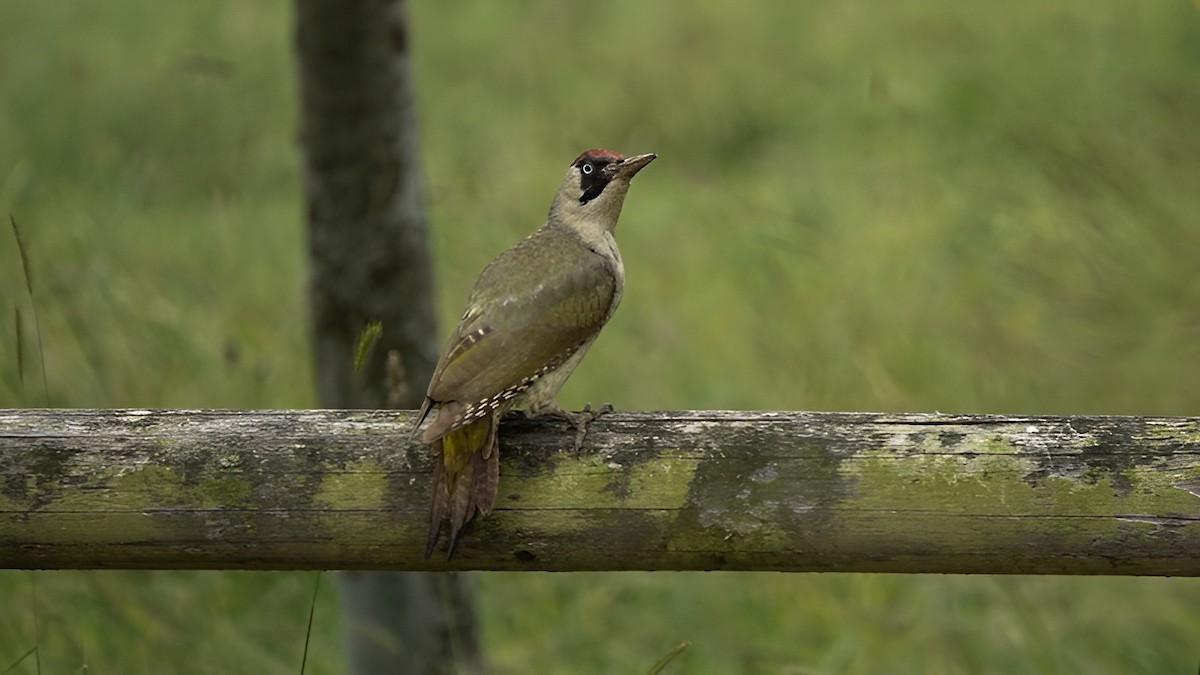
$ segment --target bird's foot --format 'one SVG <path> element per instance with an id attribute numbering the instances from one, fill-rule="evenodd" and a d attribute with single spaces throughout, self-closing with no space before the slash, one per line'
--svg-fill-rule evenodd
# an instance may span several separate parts
<path id="1" fill-rule="evenodd" d="M 611 403 L 606 403 L 594 410 L 588 402 L 581 411 L 575 412 L 566 410 L 556 405 L 551 408 L 535 413 L 536 416 L 552 416 L 565 420 L 577 429 L 573 448 L 576 452 L 580 450 L 586 437 L 589 425 L 596 420 L 605 415 L 615 411 Z"/>

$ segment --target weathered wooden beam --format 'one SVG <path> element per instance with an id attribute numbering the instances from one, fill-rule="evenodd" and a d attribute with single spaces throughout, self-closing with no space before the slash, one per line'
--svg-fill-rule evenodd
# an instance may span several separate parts
<path id="1" fill-rule="evenodd" d="M 595 423 L 581 452 L 570 450 L 574 434 L 558 423 L 514 419 L 503 424 L 500 497 L 495 512 L 470 528 L 453 560 L 423 559 L 431 456 L 409 436 L 414 415 L 406 411 L 0 410 L 0 568 L 239 568 L 243 569 L 740 570 L 1171 575 L 1200 576 L 1200 418 L 969 416 L 965 415 L 699 411 L 612 414 Z"/>

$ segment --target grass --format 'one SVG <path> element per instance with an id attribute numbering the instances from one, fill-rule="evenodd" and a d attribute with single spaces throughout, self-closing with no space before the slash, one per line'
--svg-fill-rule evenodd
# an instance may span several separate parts
<path id="1" fill-rule="evenodd" d="M 629 277 L 623 306 L 564 392 L 564 405 L 610 400 L 621 408 L 742 408 L 1196 415 L 1200 395 L 1200 190 L 1200 12 L 1190 3 L 1013 2 L 990 6 L 911 0 L 889 3 L 560 3 L 547 0 L 522 5 L 417 2 L 410 6 L 427 186 L 444 328 L 455 318 L 474 275 L 492 255 L 538 224 L 567 161 L 587 146 L 659 152 L 661 159 L 636 180 L 618 233 Z M 144 3 L 7 3 L 0 10 L 0 208 L 18 219 L 32 268 L 52 406 L 283 407 L 311 406 L 289 9 L 279 1 L 166 7 Z M 1193 672 L 1200 659 L 1200 582 L 1183 579 L 714 574 L 474 575 L 488 656 L 499 673 L 645 672 L 684 640 L 691 643 L 663 673 Z M 0 674 L 36 645 L 42 672 L 298 673 L 313 582 L 310 573 L 36 572 L 37 604 L 29 572 L 0 572 Z M 40 360 L 28 348 L 19 373 L 15 337 L 32 346 L 31 312 L 14 239 L 0 235 L 0 406 L 41 405 Z M 306 673 L 342 671 L 334 584 L 321 584 Z M 7 672 L 37 673 L 33 655 Z"/>

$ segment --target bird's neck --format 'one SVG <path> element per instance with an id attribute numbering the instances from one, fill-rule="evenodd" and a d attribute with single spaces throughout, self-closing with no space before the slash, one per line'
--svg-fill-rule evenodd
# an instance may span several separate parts
<path id="1" fill-rule="evenodd" d="M 620 257 L 613 232 L 615 227 L 616 217 L 612 218 L 611 222 L 575 212 L 566 214 L 558 213 L 552 210 L 545 227 L 550 228 L 558 228 L 576 238 L 587 248 L 613 262 L 620 262 Z"/>
<path id="2" fill-rule="evenodd" d="M 548 216 L 548 221 L 568 227 L 577 232 L 586 239 L 596 239 L 603 233 L 607 233 L 611 236 L 616 227 L 628 188 L 628 181 L 612 181 L 599 196 L 586 203 L 582 203 L 571 195 L 577 194 L 577 190 L 573 190 L 566 186 L 560 189 L 551 205 Z"/>

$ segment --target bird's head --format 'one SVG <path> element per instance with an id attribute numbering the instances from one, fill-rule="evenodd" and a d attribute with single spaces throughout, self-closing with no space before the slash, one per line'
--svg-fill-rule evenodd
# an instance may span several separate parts
<path id="1" fill-rule="evenodd" d="M 649 153 L 626 158 L 619 153 L 603 149 L 592 149 L 582 153 L 571 163 L 551 207 L 551 218 L 556 216 L 570 225 L 600 227 L 610 232 L 614 231 L 631 178 L 657 157 L 655 153 Z"/>

